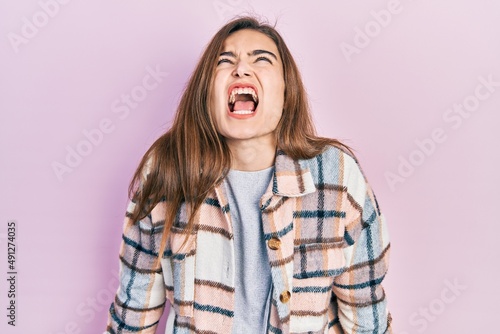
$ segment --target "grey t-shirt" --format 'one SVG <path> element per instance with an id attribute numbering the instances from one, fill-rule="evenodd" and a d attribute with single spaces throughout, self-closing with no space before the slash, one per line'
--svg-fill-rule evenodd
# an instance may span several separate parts
<path id="1" fill-rule="evenodd" d="M 275 167 L 271 167 L 260 171 L 244 171 L 230 170 L 225 181 L 229 202 L 234 237 L 236 270 L 235 287 L 235 308 L 232 334 L 242 334 L 263 333 L 267 332 L 267 325 L 270 306 L 271 280 L 271 272 L 264 239 L 260 206 L 260 200 L 270 182 Z"/>

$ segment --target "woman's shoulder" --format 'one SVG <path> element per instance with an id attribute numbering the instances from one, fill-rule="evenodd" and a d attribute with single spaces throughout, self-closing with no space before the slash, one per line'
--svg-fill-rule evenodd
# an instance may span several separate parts
<path id="1" fill-rule="evenodd" d="M 171 145 L 172 137 L 169 131 L 156 139 L 153 144 L 149 147 L 142 157 L 138 166 L 137 165 L 135 176 L 143 181 L 150 178 L 156 178 L 158 175 L 158 170 L 162 168 L 165 163 L 170 157 L 168 154 L 169 150 L 167 148 Z"/>
<path id="2" fill-rule="evenodd" d="M 350 164 L 359 164 L 357 159 L 353 151 L 349 147 L 339 144 L 330 144 L 326 145 L 322 152 L 310 159 L 300 161 L 307 164 L 316 164 L 320 163 L 326 165 L 337 165 L 343 162 L 347 162 Z"/>
<path id="3" fill-rule="evenodd" d="M 364 174 L 357 158 L 350 148 L 340 145 L 327 145 L 323 151 L 313 158 L 301 161 L 302 166 L 309 169 L 317 181 L 321 182 L 346 185 L 348 179 L 351 178 L 364 180 L 366 181 Z"/>

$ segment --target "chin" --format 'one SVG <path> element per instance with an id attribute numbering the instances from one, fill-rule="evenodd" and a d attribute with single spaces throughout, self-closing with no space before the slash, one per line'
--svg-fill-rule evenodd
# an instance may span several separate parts
<path id="1" fill-rule="evenodd" d="M 255 134 L 241 133 L 236 133 L 238 134 L 232 133 L 225 136 L 224 137 L 228 140 L 249 140 L 255 138 L 256 136 Z"/>

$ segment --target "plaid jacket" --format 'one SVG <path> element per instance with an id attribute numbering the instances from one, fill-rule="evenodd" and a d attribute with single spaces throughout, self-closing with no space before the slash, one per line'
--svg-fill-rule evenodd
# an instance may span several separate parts
<path id="1" fill-rule="evenodd" d="M 275 174 L 261 201 L 262 220 L 272 277 L 273 290 L 268 328 L 268 333 L 392 333 L 385 295 L 381 283 L 387 271 L 390 246 L 386 226 L 378 207 L 376 199 L 357 162 L 352 156 L 337 148 L 331 147 L 313 159 L 296 161 L 278 151 L 275 162 Z M 114 301 L 109 310 L 107 333 L 154 333 L 167 299 L 175 312 L 174 333 L 231 333 L 234 308 L 235 265 L 230 210 L 224 187 L 221 183 L 208 195 L 195 220 L 196 227 L 184 247 L 179 249 L 185 238 L 186 207 L 182 206 L 172 229 L 159 270 L 153 268 L 161 238 L 166 203 L 158 203 L 149 216 L 135 224 L 126 219 L 120 253 L 121 282 Z M 132 211 L 134 204 L 130 203 L 128 211 Z"/>

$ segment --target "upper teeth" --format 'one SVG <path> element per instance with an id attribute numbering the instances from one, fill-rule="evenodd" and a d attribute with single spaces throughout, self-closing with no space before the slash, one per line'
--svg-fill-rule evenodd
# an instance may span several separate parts
<path id="1" fill-rule="evenodd" d="M 245 87 L 247 88 L 234 88 L 231 92 L 229 100 L 229 103 L 235 103 L 235 98 L 237 94 L 250 94 L 255 102 L 259 101 L 258 100 L 257 95 L 253 89 L 249 87 Z"/>

